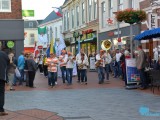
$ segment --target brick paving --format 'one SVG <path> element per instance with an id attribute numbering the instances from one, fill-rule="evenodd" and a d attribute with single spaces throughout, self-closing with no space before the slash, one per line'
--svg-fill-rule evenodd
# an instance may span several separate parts
<path id="1" fill-rule="evenodd" d="M 17 86 L 15 91 L 6 91 L 6 99 L 5 108 L 9 111 L 9 115 L 4 117 L 0 117 L 0 120 L 60 120 L 118 120 L 160 120 L 160 115 L 156 117 L 150 116 L 151 117 L 144 116 L 139 113 L 140 106 L 146 106 L 152 111 L 160 113 L 160 109 L 159 104 L 160 96 L 158 95 L 160 91 L 156 90 L 154 95 L 150 89 L 141 91 L 136 89 L 134 90 L 124 90 L 124 84 L 123 80 L 111 78 L 109 83 L 107 82 L 101 85 L 98 84 L 97 76 L 97 72 L 88 72 L 88 85 L 82 85 L 76 82 L 78 77 L 73 77 L 73 86 L 68 86 L 62 83 L 61 77 L 58 80 L 58 85 L 53 88 L 49 88 L 47 84 L 47 80 L 44 76 L 37 73 L 35 83 L 36 88 L 30 88 L 23 86 Z"/>

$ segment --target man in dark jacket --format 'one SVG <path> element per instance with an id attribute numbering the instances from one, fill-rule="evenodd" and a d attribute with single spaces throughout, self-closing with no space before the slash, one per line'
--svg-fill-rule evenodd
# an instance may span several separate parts
<path id="1" fill-rule="evenodd" d="M 5 112 L 3 107 L 4 105 L 5 91 L 5 82 L 7 79 L 7 68 L 9 64 L 9 59 L 7 55 L 7 54 L 0 50 L 0 116 L 7 115 L 9 114 Z"/>

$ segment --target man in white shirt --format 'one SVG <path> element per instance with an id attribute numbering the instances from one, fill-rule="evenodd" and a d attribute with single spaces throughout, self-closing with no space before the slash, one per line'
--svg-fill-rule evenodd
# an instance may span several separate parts
<path id="1" fill-rule="evenodd" d="M 112 59 L 109 53 L 107 52 L 105 52 L 104 55 L 105 68 L 106 74 L 106 80 L 109 80 L 109 72 L 110 64 L 112 60 Z"/>
<path id="2" fill-rule="evenodd" d="M 118 74 L 116 75 L 121 76 L 122 74 L 121 65 L 120 67 L 121 63 L 120 58 L 122 54 L 120 52 L 118 48 L 116 51 L 116 60 L 118 67 L 117 66 L 118 70 Z"/>
<path id="3" fill-rule="evenodd" d="M 78 78 L 78 82 L 80 82 L 80 78 L 81 80 L 80 75 L 81 77 L 80 72 L 78 68 L 78 61 L 81 60 L 81 54 L 84 54 L 85 56 L 85 58 L 83 58 L 88 60 L 88 58 L 86 54 L 84 53 L 83 49 L 81 49 L 80 53 L 77 54 L 76 57 L 77 68 Z M 87 79 L 86 76 L 85 79 Z"/>

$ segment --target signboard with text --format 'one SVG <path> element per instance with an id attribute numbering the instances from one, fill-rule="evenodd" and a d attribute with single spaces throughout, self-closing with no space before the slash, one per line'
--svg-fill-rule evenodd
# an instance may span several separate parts
<path id="1" fill-rule="evenodd" d="M 158 26 L 158 22 L 157 13 L 149 13 L 149 29 L 157 28 Z"/>
<path id="2" fill-rule="evenodd" d="M 140 81 L 140 75 L 136 67 L 136 59 L 126 59 L 126 69 L 127 83 L 128 84 L 136 83 Z"/>

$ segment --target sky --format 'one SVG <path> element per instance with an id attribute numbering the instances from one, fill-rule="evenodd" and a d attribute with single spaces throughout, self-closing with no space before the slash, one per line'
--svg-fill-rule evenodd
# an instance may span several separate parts
<path id="1" fill-rule="evenodd" d="M 40 20 L 42 20 L 46 18 L 53 10 L 52 6 L 53 7 L 58 7 L 62 5 L 63 5 L 63 4 L 65 0 L 22 0 L 22 10 L 34 10 L 35 12 L 34 11 L 35 16 L 33 17 L 25 17 L 24 19 Z"/>

